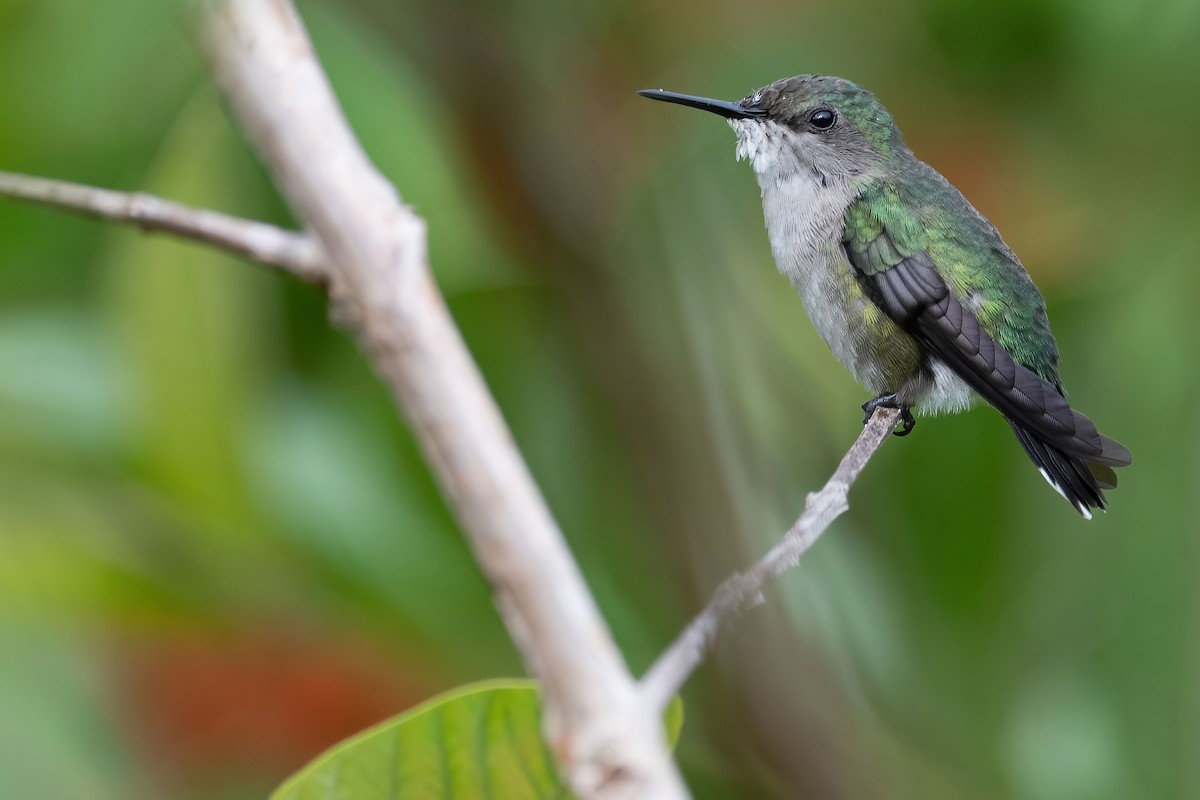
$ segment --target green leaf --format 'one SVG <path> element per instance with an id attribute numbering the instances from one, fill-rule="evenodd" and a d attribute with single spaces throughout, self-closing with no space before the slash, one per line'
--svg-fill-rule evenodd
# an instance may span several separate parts
<path id="1" fill-rule="evenodd" d="M 570 797 L 540 734 L 540 701 L 536 683 L 531 680 L 496 680 L 467 685 L 443 694 L 336 745 L 288 780 L 271 796 L 271 800 L 432 800 L 439 798 L 498 800 L 548 799 L 565 800 Z M 682 703 L 677 697 L 666 710 L 665 725 L 672 745 L 677 740 L 683 721 Z"/>

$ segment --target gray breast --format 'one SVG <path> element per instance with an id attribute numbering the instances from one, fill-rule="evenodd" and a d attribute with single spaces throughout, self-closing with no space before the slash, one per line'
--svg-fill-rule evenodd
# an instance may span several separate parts
<path id="1" fill-rule="evenodd" d="M 799 292 L 807 313 L 818 333 L 842 364 L 869 390 L 879 393 L 897 390 L 888 362 L 881 359 L 879 333 L 866 324 L 870 301 L 863 296 L 841 246 L 844 212 L 855 196 L 846 184 L 823 184 L 809 171 L 803 169 L 780 180 L 760 181 L 767 228 L 777 266 Z"/>

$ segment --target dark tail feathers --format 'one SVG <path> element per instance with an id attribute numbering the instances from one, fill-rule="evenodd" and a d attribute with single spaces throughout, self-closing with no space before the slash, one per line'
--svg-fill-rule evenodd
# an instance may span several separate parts
<path id="1" fill-rule="evenodd" d="M 1071 452 L 1047 443 L 1016 421 L 1009 419 L 1009 423 L 1026 452 L 1048 482 L 1086 518 L 1091 520 L 1091 508 L 1105 509 L 1107 501 L 1102 491 L 1115 488 L 1118 480 L 1113 468 L 1131 464 L 1131 455 L 1127 449 L 1114 440 L 1099 435 L 1100 451 L 1080 454 L 1076 448 Z"/>

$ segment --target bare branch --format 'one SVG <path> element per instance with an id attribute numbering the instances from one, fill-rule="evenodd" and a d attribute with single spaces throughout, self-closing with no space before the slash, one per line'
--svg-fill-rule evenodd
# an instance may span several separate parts
<path id="1" fill-rule="evenodd" d="M 261 155 L 299 218 L 318 236 L 333 265 L 339 316 L 358 336 L 361 346 L 405 413 L 496 594 L 498 608 L 519 650 L 543 686 L 547 739 L 573 790 L 583 798 L 685 798 L 687 794 L 668 753 L 658 715 L 646 707 L 575 564 L 429 274 L 424 222 L 401 203 L 394 188 L 371 165 L 344 118 L 296 12 L 288 0 L 214 0 L 207 4 L 201 32 L 213 72 L 250 140 Z"/>
<path id="2" fill-rule="evenodd" d="M 328 275 L 324 256 L 315 240 L 307 234 L 289 231 L 264 223 L 246 220 L 212 211 L 194 208 L 142 193 L 124 193 L 53 180 L 0 171 L 0 197 L 7 197 L 97 218 L 136 225 L 144 230 L 169 233 L 216 247 L 259 263 L 281 269 L 310 284 L 324 284 Z"/>
<path id="3" fill-rule="evenodd" d="M 734 574 L 720 584 L 705 609 L 691 621 L 681 634 L 650 668 L 640 682 L 644 701 L 653 709 L 663 710 L 705 657 L 722 626 L 750 608 L 762 602 L 762 592 L 766 585 L 793 567 L 833 521 L 848 509 L 847 495 L 850 487 L 893 430 L 899 419 L 899 410 L 878 408 L 821 491 L 808 494 L 804 512 L 786 533 L 780 542 L 749 570 Z"/>

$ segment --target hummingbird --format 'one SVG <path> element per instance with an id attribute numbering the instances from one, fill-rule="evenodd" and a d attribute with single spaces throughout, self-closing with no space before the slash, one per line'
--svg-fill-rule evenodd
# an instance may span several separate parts
<path id="1" fill-rule="evenodd" d="M 639 91 L 643 97 L 709 111 L 725 118 L 737 136 L 736 157 L 750 162 L 760 188 L 767 231 L 777 268 L 795 287 L 816 330 L 841 363 L 874 397 L 863 405 L 864 425 L 878 406 L 901 411 L 896 435 L 907 435 L 915 425 L 912 409 L 928 414 L 961 412 L 981 398 L 1002 414 L 1042 476 L 1085 518 L 1106 507 L 1105 490 L 1116 488 L 1115 468 L 1131 464 L 1131 453 L 1068 404 L 1059 374 L 1059 354 L 1041 293 L 998 231 L 947 179 L 911 152 L 887 109 L 871 93 L 845 78 L 802 74 L 777 81 L 733 102 L 657 90 Z"/>

